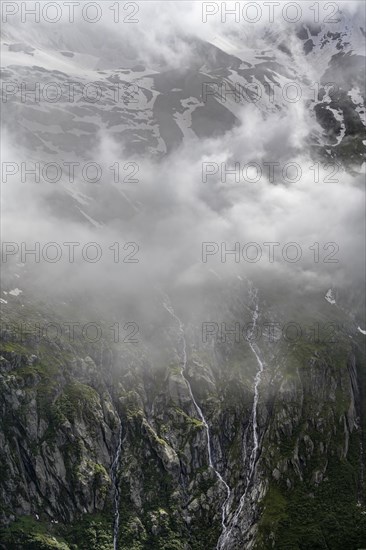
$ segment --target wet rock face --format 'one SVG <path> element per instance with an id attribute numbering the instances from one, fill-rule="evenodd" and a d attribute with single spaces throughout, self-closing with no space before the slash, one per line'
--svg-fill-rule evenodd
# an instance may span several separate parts
<path id="1" fill-rule="evenodd" d="M 15 515 L 44 512 L 50 518 L 60 521 L 70 521 L 78 514 L 103 509 L 110 484 L 108 470 L 115 443 L 114 428 L 119 419 L 108 395 L 99 395 L 95 389 L 76 380 L 68 380 L 63 372 L 58 372 L 52 384 L 46 369 L 39 359 L 19 352 L 2 352 L 1 403 L 3 413 L 1 434 L 3 442 L 1 454 L 4 475 L 1 484 L 4 519 L 9 509 Z M 94 362 L 87 357 L 82 363 L 82 367 Z"/>
<path id="2" fill-rule="evenodd" d="M 29 340 L 21 345 L 7 336 L 2 343 L 0 367 L 1 395 L 0 456 L 2 475 L 0 480 L 1 520 L 25 537 L 24 548 L 41 528 L 69 546 L 93 545 L 91 531 L 109 548 L 113 541 L 113 525 L 116 485 L 119 491 L 119 519 L 118 539 L 120 548 L 163 548 L 166 540 L 173 549 L 218 548 L 222 550 L 277 547 L 291 534 L 297 541 L 296 525 L 282 530 L 282 522 L 299 508 L 298 498 L 316 508 L 319 498 L 325 509 L 334 507 L 332 492 L 343 491 L 349 506 L 362 518 L 362 462 L 363 391 L 360 376 L 361 357 L 347 341 L 328 349 L 263 341 L 257 348 L 265 367 L 260 383 L 256 414 L 258 450 L 254 455 L 253 409 L 255 377 L 258 371 L 258 360 L 247 342 L 206 343 L 190 338 L 192 331 L 188 323 L 185 327 L 187 359 L 184 378 L 181 373 L 183 357 L 181 326 L 171 318 L 165 329 L 166 359 L 154 365 L 148 350 L 138 354 L 111 348 L 101 361 L 100 350 Z M 112 471 L 118 447 L 120 428 L 122 440 L 115 476 Z M 20 517 L 32 517 L 32 528 L 19 526 Z M 197 405 L 209 429 L 212 468 L 209 461 L 207 432 Z M 336 505 L 332 513 L 338 518 L 340 511 Z"/>

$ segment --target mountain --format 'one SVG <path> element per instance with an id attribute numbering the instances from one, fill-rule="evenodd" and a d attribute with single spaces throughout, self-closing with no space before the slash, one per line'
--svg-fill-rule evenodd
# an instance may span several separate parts
<path id="1" fill-rule="evenodd" d="M 0 545 L 1 549 L 124 550 L 263 550 L 356 550 L 366 545 L 365 460 L 366 400 L 365 356 L 364 231 L 365 91 L 364 20 L 344 9 L 338 22 L 280 27 L 211 27 L 185 33 L 175 20 L 172 34 L 165 35 L 164 14 L 156 13 L 156 37 L 145 27 L 123 32 L 83 24 L 4 25 L 2 40 L 3 158 L 3 226 L 0 361 Z M 291 178 L 284 170 L 289 163 L 301 168 L 301 178 Z M 242 168 L 255 165 L 263 170 L 258 180 Z M 273 179 L 263 168 L 275 161 Z M 225 174 L 240 162 L 240 173 Z M 293 247 L 302 255 L 293 260 Z M 272 242 L 274 258 L 267 251 Z"/>
<path id="2" fill-rule="evenodd" d="M 309 318 L 309 328 L 296 343 L 290 327 L 286 341 L 275 323 L 288 318 L 283 308 L 270 306 L 267 297 L 259 298 L 250 285 L 239 281 L 232 290 L 219 293 L 214 308 L 208 319 L 224 319 L 230 329 L 238 318 L 248 329 L 238 344 L 229 334 L 226 342 L 211 337 L 200 339 L 199 319 L 188 319 L 183 326 L 167 297 L 156 305 L 156 318 L 162 320 L 144 344 L 113 343 L 107 339 L 92 344 L 79 337 L 72 340 L 65 334 L 58 338 L 36 334 L 30 319 L 20 335 L 18 324 L 28 306 L 16 297 L 2 335 L 2 517 L 11 524 L 2 533 L 3 547 L 112 548 L 115 502 L 119 512 L 118 537 L 120 548 L 216 548 L 233 548 L 310 547 L 355 548 L 364 542 L 365 528 L 363 471 L 364 457 L 364 336 L 354 324 L 333 335 L 323 324 L 319 340 L 312 335 L 314 317 Z M 320 299 L 317 319 L 347 320 L 340 308 Z M 40 327 L 63 321 L 51 310 L 38 316 Z M 261 329 L 259 339 L 251 335 L 255 322 Z M 298 318 L 303 323 L 306 316 L 300 302 Z M 266 333 L 264 326 L 277 328 Z"/>

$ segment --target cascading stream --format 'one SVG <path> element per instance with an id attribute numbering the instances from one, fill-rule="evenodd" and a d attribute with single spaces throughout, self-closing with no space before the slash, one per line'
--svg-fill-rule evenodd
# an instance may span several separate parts
<path id="1" fill-rule="evenodd" d="M 118 444 L 114 460 L 112 464 L 111 470 L 111 474 L 112 482 L 114 489 L 114 515 L 113 538 L 113 546 L 114 550 L 118 550 L 118 539 L 120 516 L 119 510 L 120 500 L 120 495 L 118 475 L 118 471 L 121 452 L 122 446 L 122 426 L 120 427 L 119 437 Z"/>
<path id="2" fill-rule="evenodd" d="M 250 483 L 254 474 L 259 448 L 258 423 L 258 414 L 259 388 L 263 371 L 265 366 L 260 357 L 258 346 L 252 340 L 253 334 L 256 328 L 259 315 L 258 294 L 258 290 L 253 288 L 251 284 L 249 294 L 255 306 L 252 317 L 252 329 L 249 334 L 248 341 L 250 347 L 256 358 L 259 367 L 254 379 L 254 397 L 251 417 L 251 421 L 253 433 L 253 447 L 250 458 L 249 465 L 244 492 L 240 499 L 238 508 L 233 517 L 230 528 L 226 527 L 220 537 L 217 546 L 217 550 L 225 549 L 230 538 L 232 531 L 236 526 L 244 505 Z"/>
<path id="3" fill-rule="evenodd" d="M 111 470 L 111 475 L 112 485 L 114 489 L 114 514 L 113 537 L 113 549 L 118 550 L 118 539 L 120 516 L 119 511 L 120 499 L 120 495 L 118 475 L 118 471 L 121 452 L 122 446 L 122 425 L 121 423 L 119 432 L 118 443 L 114 459 L 112 463 Z M 101 344 L 100 357 L 100 361 L 101 369 L 103 366 L 104 342 L 102 339 Z"/>
<path id="4" fill-rule="evenodd" d="M 164 307 L 173 318 L 178 322 L 183 348 L 183 358 L 181 370 L 181 375 L 186 384 L 192 401 L 200 419 L 205 428 L 207 440 L 207 447 L 209 467 L 213 470 L 216 476 L 220 482 L 225 488 L 227 496 L 222 507 L 222 526 L 224 532 L 226 529 L 226 524 L 227 508 L 231 493 L 230 488 L 221 475 L 214 466 L 212 458 L 210 429 L 203 413 L 194 396 L 189 380 L 186 378 L 185 373 L 187 362 L 186 341 L 184 331 L 184 326 L 181 320 L 177 316 L 171 306 L 164 302 Z"/>

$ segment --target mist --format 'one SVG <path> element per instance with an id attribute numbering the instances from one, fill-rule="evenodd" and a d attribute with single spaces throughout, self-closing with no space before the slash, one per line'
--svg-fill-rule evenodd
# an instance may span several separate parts
<path id="1" fill-rule="evenodd" d="M 316 168 L 310 139 L 323 131 L 308 108 L 308 96 L 294 103 L 288 102 L 282 111 L 262 111 L 254 102 L 235 105 L 236 125 L 218 136 L 186 135 L 180 145 L 156 157 L 127 151 L 129 143 L 103 127 L 94 133 L 92 147 L 83 160 L 98 162 L 103 168 L 103 178 L 97 183 L 86 182 L 78 173 L 71 184 L 65 174 L 55 183 L 41 180 L 21 182 L 18 173 L 2 185 L 3 215 L 3 241 L 17 243 L 19 251 L 5 257 L 4 269 L 10 286 L 28 285 L 44 296 L 77 296 L 80 291 L 87 294 L 103 315 L 107 315 L 112 302 L 136 308 L 142 316 L 146 315 L 145 301 L 160 288 L 189 295 L 212 284 L 226 286 L 239 276 L 261 281 L 264 286 L 285 281 L 290 293 L 324 293 L 331 287 L 350 287 L 361 294 L 365 267 L 363 171 L 339 169 L 332 180 L 323 163 Z M 142 64 L 153 73 L 159 66 L 180 73 L 195 62 L 195 50 L 189 44 L 219 38 L 236 46 L 241 39 L 242 47 L 268 50 L 281 32 L 287 32 L 292 54 L 292 67 L 302 67 L 302 77 L 312 81 L 321 77 L 305 57 L 295 32 L 297 27 L 282 20 L 273 24 L 268 35 L 266 23 L 238 25 L 228 19 L 228 24 L 222 24 L 215 16 L 202 23 L 200 3 L 166 4 L 163 11 L 154 3 L 144 3 L 139 24 L 123 26 L 123 32 L 108 20 L 94 25 L 81 22 L 59 24 L 55 35 L 44 22 L 44 33 L 36 39 L 32 23 L 6 30 L 7 35 L 48 50 L 57 47 L 98 56 L 97 67 L 87 66 L 88 71 L 123 66 L 123 62 Z M 81 159 L 75 154 L 49 153 L 22 146 L 21 127 L 7 127 L 3 135 L 2 161 L 17 164 Z M 58 261 L 46 261 L 41 255 L 38 263 L 30 254 L 21 267 L 20 245 L 23 241 L 31 249 L 36 244 L 57 243 L 63 253 Z M 115 182 L 110 167 L 116 162 L 138 166 L 138 181 L 134 183 Z M 97 243 L 103 254 L 98 261 L 82 258 L 81 249 L 85 243 Z M 360 18 L 359 2 L 344 2 L 341 7 L 349 18 Z M 289 163 L 300 168 L 300 177 L 283 175 L 283 167 Z M 302 256 L 296 261 L 291 261 L 296 248 L 288 249 L 290 260 L 282 251 L 290 243 L 295 243 Z M 75 250 L 75 259 L 71 262 L 68 248 L 62 243 L 81 243 Z M 228 173 L 224 182 L 222 166 L 232 171 L 239 162 L 239 176 Z M 101 48 L 97 37 L 102 27 L 109 36 Z M 258 181 L 251 171 L 254 162 L 262 171 Z M 222 250 L 234 250 L 238 242 L 240 254 L 222 254 Z M 274 259 L 265 243 L 276 243 Z M 275 162 L 277 168 L 271 177 L 267 164 Z M 243 255 L 243 248 L 253 242 L 260 250 L 254 246 Z M 243 178 L 243 168 L 249 165 L 248 179 Z M 84 199 L 88 214 L 79 210 Z M 136 112 L 143 105 L 139 103 L 130 107 Z M 77 209 L 72 201 L 75 196 L 79 201 Z M 146 24 L 154 16 L 154 26 Z M 203 260 L 203 251 L 210 252 Z"/>

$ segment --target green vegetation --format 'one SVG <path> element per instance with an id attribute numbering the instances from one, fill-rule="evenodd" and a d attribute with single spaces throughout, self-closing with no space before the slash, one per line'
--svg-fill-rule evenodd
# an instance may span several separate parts
<path id="1" fill-rule="evenodd" d="M 43 519 L 37 520 L 30 516 L 23 516 L 19 518 L 9 526 L 0 530 L 0 540 L 5 546 L 7 550 L 17 550 L 21 549 L 30 550 L 113 550 L 112 516 L 106 513 L 104 514 L 87 514 L 82 516 L 72 523 L 68 525 L 58 524 L 52 523 Z"/>
<path id="2" fill-rule="evenodd" d="M 324 480 L 318 485 L 311 482 L 311 473 L 318 461 L 314 460 L 310 462 L 303 483 L 299 479 L 293 489 L 288 489 L 283 482 L 272 482 L 269 490 L 262 504 L 263 513 L 259 523 L 259 537 L 256 549 L 261 550 L 265 548 L 271 548 L 271 540 L 275 541 L 274 547 L 283 550 L 354 550 L 365 547 L 366 537 L 366 505 L 357 502 L 358 483 L 359 439 L 358 435 L 352 435 L 348 460 L 341 460 L 335 455 L 330 456 Z"/>
<path id="3" fill-rule="evenodd" d="M 90 514 L 88 515 L 84 515 L 70 526 L 64 527 L 65 537 L 68 541 L 72 550 L 113 550 L 113 539 L 112 526 L 113 522 L 111 514 Z"/>
<path id="4" fill-rule="evenodd" d="M 20 548 L 30 550 L 71 550 L 71 548 L 63 538 L 55 534 L 55 530 L 53 525 L 48 525 L 29 516 L 24 516 L 17 519 L 7 527 L 0 529 L 0 540 L 6 550 L 17 550 Z"/>
<path id="5" fill-rule="evenodd" d="M 64 389 L 61 397 L 57 400 L 56 405 L 60 413 L 66 417 L 71 422 L 73 422 L 81 416 L 91 420 L 95 417 L 96 411 L 100 406 L 100 400 L 99 396 L 95 390 L 89 386 L 76 381 L 66 385 Z"/>

